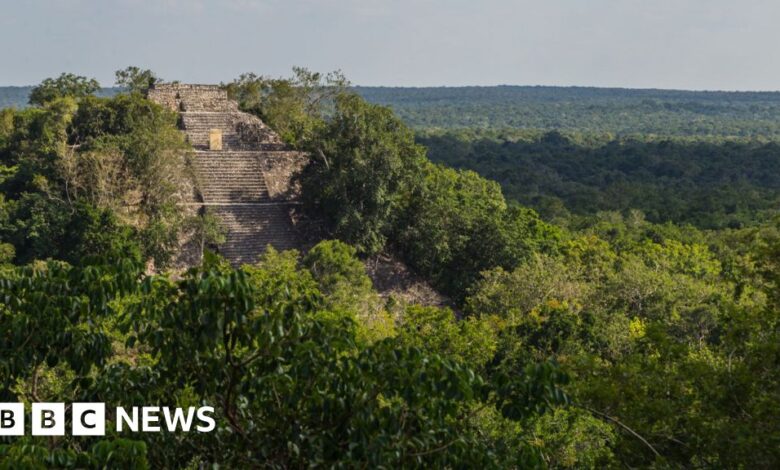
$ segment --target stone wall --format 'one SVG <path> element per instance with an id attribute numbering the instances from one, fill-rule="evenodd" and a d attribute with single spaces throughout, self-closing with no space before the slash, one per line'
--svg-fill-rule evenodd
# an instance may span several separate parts
<path id="1" fill-rule="evenodd" d="M 148 92 L 148 98 L 174 111 L 195 112 L 199 111 L 220 112 L 234 112 L 238 110 L 236 103 L 228 99 L 226 91 L 216 85 L 203 85 L 170 83 L 172 84 L 155 84 Z"/>
<path id="2" fill-rule="evenodd" d="M 294 151 L 288 151 L 284 152 L 271 152 L 263 153 L 260 162 L 263 175 L 265 179 L 269 197 L 275 201 L 297 201 L 300 197 L 300 186 L 296 177 L 309 161 L 309 157 L 306 153 Z"/>
<path id="3" fill-rule="evenodd" d="M 238 138 L 238 145 L 241 149 L 250 150 L 262 149 L 265 150 L 281 150 L 287 148 L 277 133 L 255 116 L 244 113 L 239 113 L 234 115 L 232 124 Z"/>

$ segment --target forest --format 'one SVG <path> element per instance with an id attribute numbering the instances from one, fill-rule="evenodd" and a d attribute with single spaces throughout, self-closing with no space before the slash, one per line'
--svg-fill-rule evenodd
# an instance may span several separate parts
<path id="1" fill-rule="evenodd" d="M 69 74 L 43 81 L 29 93 L 30 106 L 0 112 L 0 402 L 105 402 L 113 405 L 214 406 L 217 430 L 211 433 L 109 433 L 102 437 L 0 437 L 0 468 L 282 468 L 319 466 L 349 468 L 776 468 L 780 462 L 780 229 L 775 213 L 778 190 L 771 96 L 746 94 L 742 103 L 725 103 L 712 94 L 712 113 L 722 113 L 723 136 L 696 137 L 688 128 L 673 130 L 673 136 L 620 136 L 534 124 L 532 128 L 435 130 L 397 109 L 367 101 L 340 75 L 296 69 L 289 79 L 246 74 L 223 86 L 245 111 L 258 115 L 292 146 L 313 156 L 300 177 L 306 214 L 323 225 L 327 236 L 305 252 L 270 250 L 255 264 L 234 268 L 209 250 L 200 265 L 179 273 L 169 265 L 182 230 L 198 230 L 207 246 L 218 244 L 219 234 L 207 221 L 187 218 L 177 208 L 187 169 L 188 144 L 177 130 L 177 115 L 145 99 L 144 91 L 159 80 L 151 71 L 130 67 L 116 73 L 120 94 L 102 98 L 96 81 Z M 367 275 L 365 260 L 379 253 L 395 256 L 450 300 L 446 306 L 418 305 L 380 296 Z M 657 123 L 649 121 L 630 131 L 651 133 Z M 614 111 L 592 111 L 616 123 Z"/>
<path id="2" fill-rule="evenodd" d="M 518 86 L 493 86 L 489 87 L 437 87 L 421 88 L 355 87 L 356 91 L 370 102 L 389 106 L 409 125 L 416 129 L 490 129 L 494 130 L 517 129 L 542 129 L 602 134 L 609 133 L 619 136 L 642 135 L 723 136 L 767 138 L 777 136 L 780 130 L 780 92 L 728 92 L 572 87 Z"/>
<path id="3" fill-rule="evenodd" d="M 731 139 L 634 136 L 623 138 L 591 134 L 532 131 L 427 131 L 417 138 L 426 147 L 431 160 L 456 168 L 472 170 L 487 178 L 499 182 L 507 198 L 533 208 L 547 219 L 571 220 L 571 216 L 593 215 L 605 211 L 641 210 L 649 221 L 658 223 L 671 222 L 710 229 L 743 227 L 770 220 L 780 204 L 780 147 L 777 142 L 751 139 Z"/>

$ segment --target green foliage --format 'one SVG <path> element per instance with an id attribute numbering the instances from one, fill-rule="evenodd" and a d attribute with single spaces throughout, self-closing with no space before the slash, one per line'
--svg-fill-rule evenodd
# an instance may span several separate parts
<path id="1" fill-rule="evenodd" d="M 403 312 L 399 334 L 399 342 L 424 350 L 437 353 L 460 361 L 478 369 L 482 368 L 493 359 L 497 349 L 497 326 L 489 319 L 469 318 L 461 321 L 457 320 L 452 310 L 448 308 L 410 306 Z"/>
<path id="2" fill-rule="evenodd" d="M 608 217 L 564 244 L 558 257 L 536 256 L 512 271 L 497 269 L 485 272 L 466 300 L 466 311 L 471 317 L 501 316 L 497 358 L 509 362 L 552 357 L 573 377 L 570 393 L 580 410 L 575 421 L 567 417 L 572 410 L 560 411 L 560 435 L 552 429 L 553 416 L 542 417 L 536 424 L 541 451 L 550 465 L 584 467 L 618 462 L 630 466 L 667 465 L 731 467 L 748 463 L 762 468 L 777 460 L 774 430 L 759 435 L 744 431 L 750 426 L 766 426 L 773 418 L 775 410 L 750 408 L 773 398 L 775 381 L 757 370 L 752 343 L 773 358 L 777 327 L 775 311 L 758 292 L 765 281 L 749 251 L 738 254 L 722 251 L 720 260 L 712 249 L 700 243 L 704 234 L 657 227 L 639 218 Z M 739 288 L 722 268 L 728 256 L 742 271 Z M 751 435 L 735 447 L 736 435 Z M 587 435 L 576 429 L 581 425 L 591 429 Z M 723 242 L 713 234 L 712 247 Z M 763 239 L 772 240 L 772 231 L 766 231 Z M 572 448 L 583 450 L 575 455 L 570 452 Z"/>
<path id="3" fill-rule="evenodd" d="M 537 254 L 511 272 L 499 268 L 482 272 L 482 279 L 472 288 L 472 292 L 465 304 L 467 314 L 487 314 L 500 316 L 513 323 L 530 314 L 533 309 L 552 301 L 573 303 L 587 294 L 587 285 L 581 281 L 577 266 L 573 266 L 555 258 Z"/>
<path id="4" fill-rule="evenodd" d="M 100 85 L 96 80 L 68 73 L 64 73 L 56 78 L 48 78 L 30 91 L 29 100 L 29 104 L 41 106 L 60 98 L 66 97 L 70 97 L 78 99 L 91 95 L 100 89 Z"/>
<path id="5" fill-rule="evenodd" d="M 337 236 L 354 245 L 363 253 L 371 254 L 380 251 L 384 247 L 394 222 L 394 218 L 404 207 L 406 194 L 413 189 L 414 178 L 424 162 L 424 150 L 414 143 L 413 135 L 388 109 L 369 104 L 355 95 L 343 94 L 336 97 L 335 114 L 328 121 L 322 135 L 312 145 L 320 161 L 311 167 L 304 180 L 304 193 L 313 207 L 329 222 Z"/>
<path id="6" fill-rule="evenodd" d="M 2 238 L 12 244 L 18 260 L 24 263 L 36 259 L 44 259 L 57 256 L 64 250 L 61 242 L 65 236 L 65 231 L 70 221 L 69 214 L 65 205 L 60 201 L 51 201 L 44 195 L 37 193 L 25 193 L 18 200 L 6 202 L 7 219 L 1 228 Z"/>
<path id="7" fill-rule="evenodd" d="M 357 258 L 355 248 L 336 240 L 326 240 L 315 245 L 305 256 L 302 261 L 303 266 L 307 268 L 317 282 L 320 291 L 325 295 L 324 306 L 331 311 L 349 315 L 356 323 L 357 341 L 362 344 L 369 343 L 394 335 L 394 319 L 384 308 L 384 303 L 374 290 L 371 279 L 367 275 L 365 265 Z"/>
<path id="8" fill-rule="evenodd" d="M 571 134 L 564 136 L 556 132 L 538 135 L 521 134 L 496 136 L 490 134 L 457 132 L 422 135 L 418 140 L 427 147 L 433 161 L 478 172 L 481 176 L 498 181 L 508 198 L 537 209 L 546 219 L 563 221 L 569 212 L 580 215 L 593 215 L 600 211 L 627 211 L 638 208 L 653 222 L 689 223 L 704 228 L 739 227 L 766 220 L 769 213 L 774 213 L 778 204 L 780 182 L 778 177 L 778 144 L 753 141 L 685 140 L 677 138 L 607 138 L 589 142 L 587 135 Z"/>
<path id="9" fill-rule="evenodd" d="M 489 130 L 496 133 L 513 132 L 517 129 L 528 129 L 538 133 L 554 129 L 563 131 L 618 135 L 705 136 L 729 136 L 765 139 L 780 136 L 780 95 L 775 92 L 711 92 L 563 87 L 548 87 L 497 86 L 485 87 L 406 88 L 402 87 L 351 87 L 353 91 L 372 103 L 390 107 L 409 126 L 418 130 L 428 129 Z M 292 79 L 277 79 L 247 74 L 225 86 L 249 109 L 253 109 L 273 83 L 280 83 L 306 86 L 314 76 L 327 86 L 326 77 L 303 69 L 296 69 Z M 30 87 L 0 87 L 0 108 L 27 104 Z M 330 83 L 347 85 L 342 75 L 336 73 Z M 105 88 L 98 93 L 107 96 L 120 90 Z M 286 109 L 294 114 L 295 105 Z"/>
<path id="10" fill-rule="evenodd" d="M 14 128 L 14 117 L 15 113 L 13 109 L 5 108 L 0 110 L 0 150 L 7 145 L 7 140 L 13 132 Z"/>
<path id="11" fill-rule="evenodd" d="M 0 379 L 0 396 L 6 399 L 13 398 L 12 388 L 18 381 L 31 377 L 42 364 L 53 367 L 62 362 L 79 375 L 86 376 L 92 367 L 105 365 L 112 352 L 106 319 L 113 311 L 112 300 L 133 287 L 139 267 L 127 262 L 119 262 L 115 268 L 100 269 L 94 266 L 76 270 L 60 262 L 51 262 L 38 268 L 26 267 L 4 272 L 0 281 L 0 292 L 4 301 L 0 310 L 0 328 L 4 333 L 0 345 L 1 351 L 14 351 L 14 355 L 3 355 Z"/>
<path id="12" fill-rule="evenodd" d="M 389 338 L 364 347 L 358 346 L 351 318 L 320 315 L 324 300 L 308 270 L 298 270 L 295 252 L 270 253 L 258 265 L 239 271 L 209 261 L 175 281 L 162 276 L 142 277 L 138 266 L 121 265 L 78 268 L 52 262 L 40 271 L 21 267 L 0 281 L 0 296 L 6 300 L 1 311 L 3 350 L 14 350 L 16 354 L 2 357 L 2 398 L 17 401 L 20 393 L 32 393 L 35 400 L 90 398 L 118 404 L 210 404 L 216 408 L 217 429 L 211 433 L 145 433 L 124 437 L 110 435 L 84 452 L 84 445 L 67 437 L 46 448 L 34 437 L 25 448 L 13 445 L 0 448 L 9 463 L 36 465 L 136 467 L 183 467 L 187 461 L 230 467 L 325 465 L 329 466 L 420 467 L 464 465 L 502 468 L 514 461 L 503 460 L 521 455 L 528 466 L 538 457 L 526 444 L 511 454 L 493 448 L 495 442 L 480 435 L 475 411 L 489 409 L 509 420 L 527 420 L 567 400 L 558 387 L 566 378 L 549 365 L 508 368 L 496 374 L 479 375 L 451 354 L 444 358 L 429 348 L 422 350 Z M 41 372 L 48 367 L 62 367 L 73 372 L 73 379 L 52 387 L 55 376 Z"/>
<path id="13" fill-rule="evenodd" d="M 8 243 L 0 243 L 0 266 L 3 265 L 10 264 L 13 259 L 14 259 L 15 255 L 15 249 L 13 245 Z"/>
<path id="14" fill-rule="evenodd" d="M 237 79 L 223 86 L 227 91 L 230 98 L 237 100 L 242 110 L 258 115 L 280 135 L 287 143 L 299 148 L 304 148 L 322 129 L 322 116 L 332 107 L 334 98 L 345 91 L 349 83 L 339 71 L 323 75 L 300 67 L 294 67 L 292 78 L 271 78 L 250 73 L 243 74 Z"/>
<path id="15" fill-rule="evenodd" d="M 142 94 L 149 90 L 154 85 L 162 81 L 154 72 L 148 69 L 141 69 L 135 66 L 129 66 L 124 69 L 115 71 L 115 84 L 120 87 L 124 88 L 131 93 L 138 93 Z"/>
<path id="16" fill-rule="evenodd" d="M 554 250 L 559 235 L 554 228 L 542 222 L 533 211 L 506 204 L 498 185 L 469 172 L 457 172 L 432 165 L 426 161 L 423 149 L 414 144 L 410 131 L 385 108 L 370 105 L 355 95 L 342 94 L 336 97 L 334 115 L 324 121 L 324 132 L 308 145 L 319 160 L 310 165 L 303 177 L 303 189 L 310 211 L 324 218 L 336 236 L 356 246 L 361 253 L 371 254 L 386 249 L 388 237 L 393 238 L 393 245 L 410 265 L 430 279 L 443 291 L 461 299 L 466 288 L 477 279 L 481 271 L 499 265 L 511 269 L 535 250 Z"/>
<path id="17" fill-rule="evenodd" d="M 344 285 L 348 285 L 353 288 L 367 291 L 371 289 L 371 279 L 366 275 L 365 267 L 356 256 L 357 252 L 353 247 L 337 240 L 321 241 L 308 252 L 303 259 L 303 263 L 318 282 L 323 293 L 330 295 Z"/>
<path id="18" fill-rule="evenodd" d="M 420 189 L 414 196 L 404 217 L 398 224 L 396 239 L 400 250 L 411 265 L 430 279 L 443 291 L 461 299 L 467 289 L 483 271 L 499 265 L 511 270 L 533 252 L 554 250 L 560 235 L 557 229 L 542 222 L 533 211 L 517 207 L 508 207 L 497 184 L 470 172 L 458 171 L 428 164 L 421 175 L 424 179 Z"/>
<path id="19" fill-rule="evenodd" d="M 188 218 L 183 224 L 183 229 L 195 242 L 199 244 L 201 254 L 203 254 L 209 249 L 213 249 L 226 241 L 227 230 L 217 215 L 210 211 L 204 210 L 196 217 Z"/>
<path id="20" fill-rule="evenodd" d="M 753 231 L 746 236 L 749 248 L 745 254 L 749 255 L 753 253 L 755 265 L 752 267 L 760 272 L 763 278 L 769 283 L 770 299 L 776 307 L 780 307 L 780 218 L 776 218 L 766 227 L 762 227 L 762 231 Z M 738 240 L 744 242 L 744 240 Z"/>
<path id="21" fill-rule="evenodd" d="M 320 242 L 303 255 L 269 249 L 258 264 L 236 270 L 206 250 L 202 265 L 171 277 L 142 274 L 149 256 L 162 266 L 175 249 L 182 224 L 207 244 L 218 243 L 223 232 L 211 218 L 184 224 L 176 203 L 183 184 L 186 150 L 173 115 L 133 92 L 107 100 L 70 91 L 35 108 L 0 112 L 0 398 L 4 401 L 103 401 L 116 405 L 214 406 L 217 429 L 211 433 L 110 434 L 102 439 L 5 439 L 0 448 L 3 468 L 206 468 L 305 467 L 438 468 L 775 468 L 780 460 L 780 373 L 780 228 L 768 215 L 775 211 L 774 144 L 711 139 L 707 141 L 532 131 L 433 133 L 422 136 L 436 159 L 498 179 L 430 163 L 409 129 L 387 109 L 345 92 L 342 80 L 297 69 L 295 78 L 274 80 L 248 75 L 225 86 L 244 108 L 263 117 L 314 159 L 302 177 L 309 213 L 320 216 L 337 239 Z M 378 296 L 359 256 L 384 250 L 398 254 L 415 272 L 452 298 L 452 307 L 392 305 Z M 647 128 L 663 113 L 703 113 L 714 117 L 679 133 L 753 132 L 758 127 L 733 122 L 750 102 L 754 113 L 770 116 L 766 95 L 750 94 L 731 104 L 678 103 L 648 117 Z M 633 103 L 633 93 L 618 92 L 612 110 L 633 104 L 646 111 L 660 103 Z M 580 103 L 558 104 L 576 112 L 571 122 L 591 122 Z M 548 224 L 534 210 L 505 201 L 501 188 L 512 198 L 540 209 Z M 128 86 L 146 71 L 124 70 Z M 587 102 L 593 91 L 568 90 Z M 712 230 L 655 221 L 686 221 Z M 627 110 L 625 128 L 636 126 Z M 617 124 L 606 117 L 602 131 Z"/>
<path id="22" fill-rule="evenodd" d="M 176 116 L 138 95 L 119 95 L 110 99 L 85 96 L 77 102 L 70 98 L 55 99 L 42 107 L 4 114 L 4 121 L 12 123 L 0 151 L 1 172 L 0 188 L 7 197 L 0 219 L 0 237 L 14 245 L 18 262 L 51 257 L 78 263 L 85 256 L 99 252 L 111 257 L 120 253 L 133 257 L 138 256 L 135 238 L 140 240 L 142 256 L 153 258 L 159 267 L 164 266 L 178 246 L 178 234 L 185 222 L 176 206 L 188 177 L 185 160 L 189 148 L 176 127 Z"/>
<path id="23" fill-rule="evenodd" d="M 88 263 L 94 258 L 115 261 L 125 260 L 140 264 L 142 260 L 141 247 L 136 239 L 136 232 L 128 226 L 122 225 L 112 211 L 105 209 L 101 210 L 86 204 L 78 204 L 66 228 L 63 240 L 63 248 L 58 257 L 73 264 Z"/>
<path id="24" fill-rule="evenodd" d="M 582 468 L 597 469 L 615 465 L 610 446 L 616 440 L 615 429 L 605 422 L 582 410 L 561 408 L 539 418 L 534 424 L 534 432 L 546 464 L 551 468 Z"/>
<path id="25" fill-rule="evenodd" d="M 356 87 L 355 91 L 370 102 L 390 106 L 407 124 L 416 129 L 445 129 L 488 130 L 498 132 L 512 131 L 517 129 L 554 130 L 616 135 L 739 136 L 755 138 L 773 138 L 780 135 L 780 95 L 776 92 L 706 92 L 666 90 L 531 86 L 473 87 Z"/>
<path id="26" fill-rule="evenodd" d="M 369 104 L 355 94 L 335 94 L 333 114 L 317 114 L 319 132 L 311 136 L 304 145 L 315 158 L 302 176 L 303 192 L 310 213 L 324 219 L 334 236 L 355 246 L 360 253 L 370 255 L 389 248 L 398 251 L 409 265 L 432 281 L 436 287 L 458 299 L 462 299 L 466 290 L 478 277 L 481 271 L 497 266 L 511 269 L 535 251 L 554 251 L 561 235 L 557 229 L 542 222 L 533 211 L 506 203 L 498 185 L 471 172 L 458 172 L 432 165 L 426 160 L 423 148 L 415 144 L 411 131 L 386 108 Z M 261 83 L 244 78 L 233 85 L 232 94 L 255 96 L 260 92 L 252 89 Z M 266 99 L 273 100 L 277 93 L 285 93 L 269 86 Z M 302 87 L 299 92 L 311 93 L 310 88 Z"/>
<path id="27" fill-rule="evenodd" d="M 112 441 L 99 441 L 92 448 L 90 452 L 79 452 L 69 449 L 50 449 L 45 446 L 31 443 L 25 438 L 10 445 L 0 445 L 0 469 L 23 469 L 35 470 L 51 468 L 66 469 L 93 468 L 97 469 L 110 468 L 129 468 L 145 470 L 149 468 L 146 456 L 146 446 L 144 442 L 128 440 L 120 438 Z"/>
<path id="28" fill-rule="evenodd" d="M 36 259 L 55 258 L 76 264 L 84 262 L 93 257 L 100 257 L 106 259 L 140 261 L 141 251 L 133 230 L 119 222 L 112 211 L 98 209 L 86 204 L 80 204 L 70 207 L 60 201 L 51 201 L 38 194 L 25 194 L 21 199 L 10 205 L 9 218 L 14 221 L 0 228 L 0 236 L 12 243 L 10 253 L 19 253 L 17 258 L 22 264 Z"/>

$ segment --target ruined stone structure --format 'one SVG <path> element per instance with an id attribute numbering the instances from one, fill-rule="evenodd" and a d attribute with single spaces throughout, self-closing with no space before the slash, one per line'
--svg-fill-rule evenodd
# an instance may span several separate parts
<path id="1" fill-rule="evenodd" d="M 279 250 L 299 247 L 299 238 L 294 226 L 292 215 L 296 206 L 299 192 L 292 181 L 292 177 L 307 161 L 305 154 L 288 149 L 276 133 L 255 116 L 239 111 L 236 102 L 229 100 L 225 91 L 217 85 L 158 84 L 149 91 L 148 98 L 181 114 L 180 126 L 194 149 L 193 164 L 196 191 L 190 204 L 215 214 L 221 221 L 227 232 L 227 240 L 218 250 L 234 265 L 255 262 L 269 244 Z"/>

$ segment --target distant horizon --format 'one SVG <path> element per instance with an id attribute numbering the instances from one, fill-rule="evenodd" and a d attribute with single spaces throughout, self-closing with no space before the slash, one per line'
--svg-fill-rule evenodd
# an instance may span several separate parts
<path id="1" fill-rule="evenodd" d="M 363 88 L 382 88 L 415 89 L 448 88 L 452 89 L 465 88 L 493 88 L 504 87 L 527 88 L 568 88 L 614 90 L 645 91 L 680 92 L 709 93 L 780 93 L 780 89 L 696 89 L 674 88 L 615 86 L 583 85 L 511 84 L 502 83 L 496 84 L 480 84 L 476 85 L 466 84 L 431 85 L 367 85 L 351 83 L 350 87 Z M 211 83 L 205 82 L 176 80 L 183 84 L 206 85 L 217 85 L 230 82 L 226 81 Z M 0 84 L 0 88 L 31 88 L 39 85 L 38 84 L 12 85 Z M 122 88 L 113 84 L 108 87 L 99 81 L 101 89 L 115 89 Z M 172 83 L 167 80 L 161 83 Z M 54 76 L 46 78 L 57 78 Z"/>

